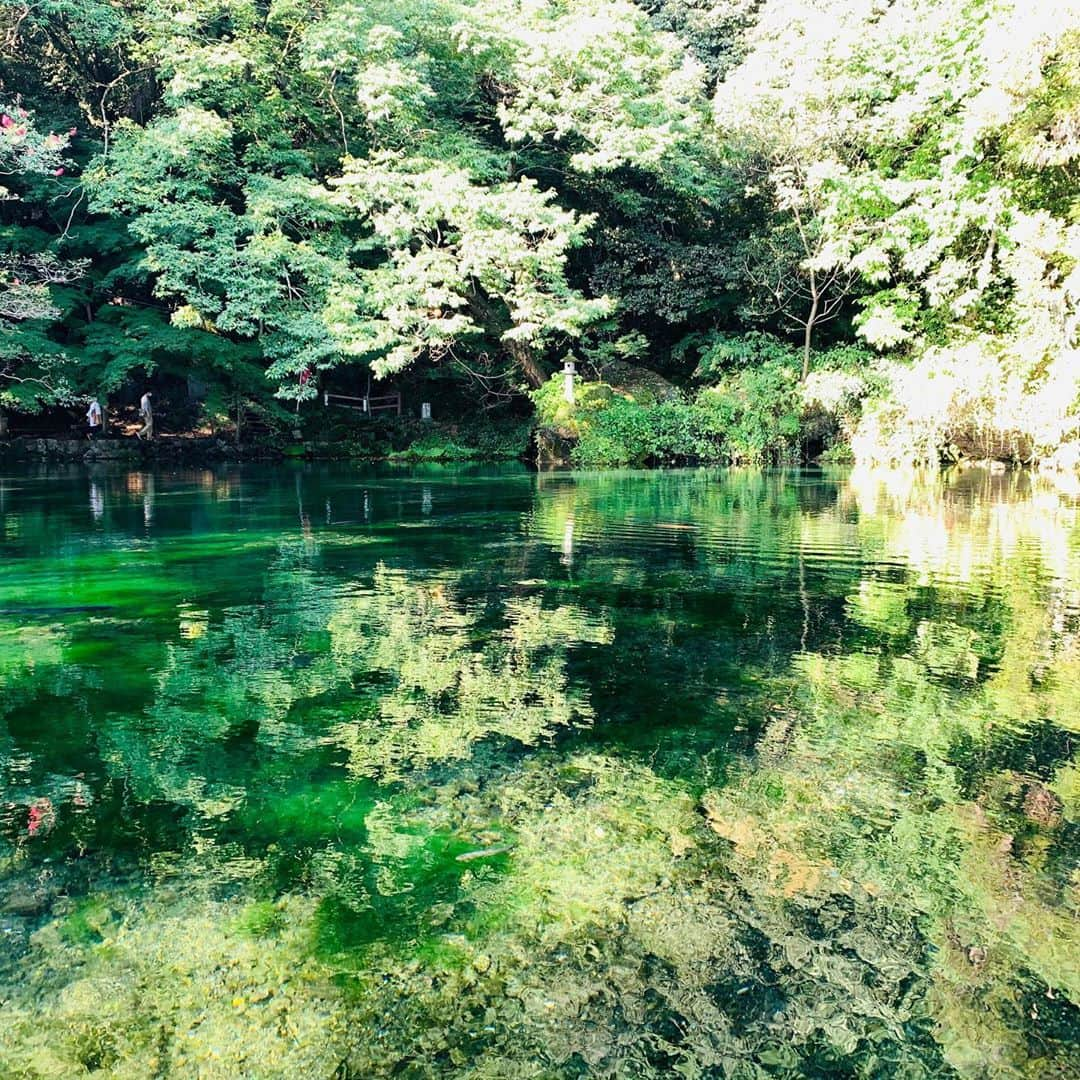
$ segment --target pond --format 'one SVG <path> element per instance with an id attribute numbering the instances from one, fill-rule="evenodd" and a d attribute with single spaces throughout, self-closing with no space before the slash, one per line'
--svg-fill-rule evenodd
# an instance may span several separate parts
<path id="1" fill-rule="evenodd" d="M 0 1077 L 121 1078 L 1080 1076 L 1080 769 L 1080 491 L 1052 478 L 970 471 L 949 475 L 728 471 L 533 474 L 519 467 L 241 469 L 159 473 L 6 467 L 0 490 Z"/>

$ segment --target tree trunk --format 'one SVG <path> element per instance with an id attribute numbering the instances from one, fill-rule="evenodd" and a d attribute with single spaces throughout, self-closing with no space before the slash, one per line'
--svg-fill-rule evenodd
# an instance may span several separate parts
<path id="1" fill-rule="evenodd" d="M 537 388 L 544 384 L 548 378 L 548 374 L 539 363 L 527 342 L 511 341 L 508 345 L 508 351 L 521 368 L 530 387 Z"/>
<path id="2" fill-rule="evenodd" d="M 6 412 L 0 409 L 0 438 L 6 438 L 8 433 L 8 418 Z"/>
<path id="3" fill-rule="evenodd" d="M 804 342 L 801 381 L 805 381 L 809 375 L 813 328 L 816 322 L 819 310 L 820 298 L 817 286 L 815 272 L 810 270 L 810 284 L 812 301 L 811 308 L 804 327 Z"/>
<path id="4" fill-rule="evenodd" d="M 809 374 L 811 351 L 811 341 L 813 322 L 807 322 L 804 332 L 803 358 L 802 362 L 801 381 L 805 381 Z"/>
<path id="5" fill-rule="evenodd" d="M 509 327 L 506 313 L 480 290 L 476 288 L 471 293 L 469 304 L 471 312 L 492 338 L 498 340 Z M 529 343 L 515 340 L 506 342 L 507 351 L 521 369 L 530 387 L 537 388 L 546 382 L 549 374 L 539 363 Z"/>

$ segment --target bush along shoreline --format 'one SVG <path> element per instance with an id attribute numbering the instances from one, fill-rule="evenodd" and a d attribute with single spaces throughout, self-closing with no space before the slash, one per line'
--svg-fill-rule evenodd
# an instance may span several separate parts
<path id="1" fill-rule="evenodd" d="M 553 375 L 527 396 L 532 412 L 436 421 L 404 416 L 362 420 L 352 411 L 328 412 L 309 405 L 300 414 L 248 431 L 240 443 L 228 433 L 213 436 L 192 432 L 164 432 L 148 443 L 120 433 L 100 440 L 20 433 L 0 442 L 0 459 L 141 463 L 319 460 L 410 463 L 523 461 L 541 468 L 605 469 L 631 467 L 836 465 L 942 467 L 974 463 L 999 468 L 1032 467 L 1065 471 L 1080 469 L 1080 418 L 1068 418 L 1050 435 L 1022 415 L 1005 416 L 994 397 L 1002 388 L 988 385 L 981 397 L 947 368 L 906 369 L 912 385 L 930 385 L 919 408 L 897 401 L 895 381 L 860 348 L 840 345 L 822 353 L 806 378 L 801 377 L 796 349 L 768 335 L 750 335 L 730 344 L 728 353 L 740 350 L 739 365 L 732 368 L 730 354 L 704 360 L 682 387 L 655 371 L 622 361 L 610 361 L 573 376 L 573 402 L 567 400 L 564 373 Z"/>
<path id="2" fill-rule="evenodd" d="M 536 411 L 536 449 L 539 463 L 589 468 L 699 464 L 781 466 L 808 464 L 937 467 L 977 462 L 999 468 L 1036 467 L 1069 471 L 1080 466 L 1080 417 L 1064 416 L 1051 433 L 1002 408 L 999 388 L 988 379 L 981 391 L 954 377 L 948 368 L 908 369 L 908 382 L 925 384 L 926 390 L 908 389 L 909 401 L 898 400 L 895 382 L 859 348 L 844 346 L 827 351 L 805 380 L 800 375 L 793 349 L 759 335 L 747 363 L 736 370 L 700 368 L 697 389 L 681 390 L 666 383 L 666 392 L 626 379 L 586 381 L 575 375 L 572 403 L 566 399 L 564 377 L 557 374 L 531 395 Z"/>

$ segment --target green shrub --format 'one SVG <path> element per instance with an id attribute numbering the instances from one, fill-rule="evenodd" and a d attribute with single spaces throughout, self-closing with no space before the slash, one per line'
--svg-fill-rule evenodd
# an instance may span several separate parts
<path id="1" fill-rule="evenodd" d="M 475 449 L 475 457 L 482 460 L 509 459 L 521 458 L 527 453 L 532 429 L 532 419 L 513 417 L 501 421 L 481 420 L 474 423 L 459 425 L 457 438 L 466 445 Z"/>
<path id="2" fill-rule="evenodd" d="M 758 331 L 751 331 L 743 334 L 716 332 L 696 336 L 686 342 L 688 347 L 699 353 L 699 360 L 695 375 L 700 378 L 713 378 L 723 376 L 726 372 L 764 366 L 795 366 L 800 363 L 798 351 L 790 344 L 769 334 Z"/>
<path id="3" fill-rule="evenodd" d="M 649 409 L 622 398 L 615 400 L 606 408 L 596 413 L 587 425 L 579 425 L 579 441 L 572 453 L 573 464 L 586 467 L 610 467 L 645 463 L 654 444 L 649 422 Z"/>
<path id="4" fill-rule="evenodd" d="M 855 455 L 849 443 L 845 442 L 834 442 L 814 460 L 820 465 L 850 465 L 855 463 Z"/>
<path id="5" fill-rule="evenodd" d="M 575 382 L 577 400 L 572 404 L 564 401 L 562 376 L 555 376 L 532 394 L 539 424 L 579 441 L 571 454 L 572 463 L 584 467 L 610 467 L 684 463 L 785 464 L 799 461 L 807 405 L 799 377 L 799 358 L 795 351 L 778 343 L 766 360 L 725 373 L 716 384 L 701 391 L 692 403 L 680 396 L 661 401 L 642 401 L 616 392 L 607 384 Z M 757 346 L 762 343 L 756 338 L 749 344 Z M 774 341 L 758 334 L 767 343 Z"/>
<path id="6" fill-rule="evenodd" d="M 424 422 L 413 419 L 368 421 L 353 433 L 347 444 L 350 456 L 360 459 L 406 461 L 459 461 L 512 459 L 524 456 L 528 448 L 531 421 L 518 418 L 495 421 L 485 419 L 457 424 Z"/>
<path id="7" fill-rule="evenodd" d="M 579 442 L 572 454 L 574 464 L 593 467 L 683 463 L 691 461 L 718 462 L 724 459 L 721 442 L 705 422 L 709 418 L 694 406 L 684 401 L 669 401 L 653 405 L 643 405 L 624 399 L 615 399 L 608 407 L 596 413 L 582 431 Z"/>
<path id="8" fill-rule="evenodd" d="M 476 449 L 462 444 L 453 437 L 440 433 L 433 433 L 417 439 L 404 449 L 391 452 L 387 455 L 389 460 L 410 461 L 465 461 L 475 459 L 478 455 Z"/>
<path id="9" fill-rule="evenodd" d="M 616 401 L 625 401 L 625 398 L 619 398 L 608 384 L 600 382 L 584 382 L 579 375 L 574 377 L 575 401 L 571 403 L 566 401 L 564 395 L 564 378 L 562 374 L 557 374 L 529 394 L 536 411 L 536 419 L 539 425 L 554 428 L 564 435 L 572 437 L 580 436 L 594 415 L 606 409 Z"/>
<path id="10" fill-rule="evenodd" d="M 800 447 L 800 429 L 803 405 L 797 369 L 786 361 L 771 361 L 756 367 L 748 368 L 726 375 L 715 385 L 700 392 L 694 405 L 700 416 L 699 429 L 704 437 L 723 440 L 723 457 L 730 462 L 744 464 L 779 464 L 798 460 Z"/>

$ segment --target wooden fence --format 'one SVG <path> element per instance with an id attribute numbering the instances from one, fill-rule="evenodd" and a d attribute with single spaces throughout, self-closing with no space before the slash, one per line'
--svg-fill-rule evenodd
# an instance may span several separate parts
<path id="1" fill-rule="evenodd" d="M 333 406 L 347 408 L 359 411 L 369 416 L 378 411 L 394 410 L 397 416 L 401 416 L 402 400 L 400 392 L 373 396 L 356 397 L 347 395 L 323 392 L 324 406 L 328 407 Z"/>

